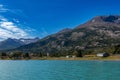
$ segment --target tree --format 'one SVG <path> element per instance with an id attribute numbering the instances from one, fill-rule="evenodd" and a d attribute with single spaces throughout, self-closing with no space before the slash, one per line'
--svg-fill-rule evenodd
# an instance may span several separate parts
<path id="1" fill-rule="evenodd" d="M 77 56 L 78 52 L 75 50 L 73 53 L 73 55 Z"/>
<path id="2" fill-rule="evenodd" d="M 113 54 L 120 54 L 120 45 L 116 45 L 118 46 L 115 46 L 115 50 L 114 50 Z"/>
<path id="3" fill-rule="evenodd" d="M 77 50 L 76 58 L 77 57 L 83 57 L 83 55 L 82 50 Z"/>
<path id="4" fill-rule="evenodd" d="M 4 52 L 2 52 L 1 56 L 6 56 L 8 55 Z"/>
<path id="5" fill-rule="evenodd" d="M 28 58 L 29 60 L 30 56 L 29 53 L 27 53 L 23 54 L 24 59 L 25 58 Z"/>
<path id="6" fill-rule="evenodd" d="M 42 57 L 43 56 L 41 52 L 39 52 L 38 55 L 38 57 Z"/>
<path id="7" fill-rule="evenodd" d="M 14 52 L 13 54 L 13 58 L 16 59 L 21 59 L 22 55 L 22 52 L 16 51 L 18 52 Z"/>
<path id="8" fill-rule="evenodd" d="M 4 52 L 2 52 L 1 55 L 1 59 L 3 59 L 7 57 L 7 54 Z"/>

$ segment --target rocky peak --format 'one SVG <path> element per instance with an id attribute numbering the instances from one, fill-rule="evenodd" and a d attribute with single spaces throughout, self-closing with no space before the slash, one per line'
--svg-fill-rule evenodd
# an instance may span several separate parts
<path id="1" fill-rule="evenodd" d="M 97 16 L 93 18 L 90 22 L 106 22 L 111 23 L 112 22 L 113 23 L 120 24 L 120 16 L 118 15 L 110 15 L 108 16 Z"/>
<path id="2" fill-rule="evenodd" d="M 63 33 L 71 31 L 73 29 L 67 28 L 64 29 L 58 32 L 59 33 Z"/>

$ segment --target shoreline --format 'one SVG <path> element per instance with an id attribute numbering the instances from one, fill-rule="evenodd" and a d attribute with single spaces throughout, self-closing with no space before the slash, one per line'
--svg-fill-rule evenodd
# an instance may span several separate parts
<path id="1" fill-rule="evenodd" d="M 78 60 L 82 61 L 82 60 L 95 61 L 97 60 L 102 61 L 120 61 L 120 56 L 110 56 L 108 57 L 76 57 L 74 58 L 70 57 L 72 58 L 60 57 L 40 57 L 42 58 L 38 57 L 35 57 L 30 59 L 26 58 L 20 59 L 9 59 L 11 58 L 0 59 L 1 60 Z"/>

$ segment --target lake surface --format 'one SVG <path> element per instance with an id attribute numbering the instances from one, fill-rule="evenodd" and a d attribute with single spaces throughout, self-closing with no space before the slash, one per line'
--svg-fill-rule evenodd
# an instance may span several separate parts
<path id="1" fill-rule="evenodd" d="M 21 60 L 14 60 L 16 61 L 8 60 L 0 60 L 0 80 L 120 80 L 120 61 L 74 61 L 50 60 L 27 60 L 29 61 Z"/>

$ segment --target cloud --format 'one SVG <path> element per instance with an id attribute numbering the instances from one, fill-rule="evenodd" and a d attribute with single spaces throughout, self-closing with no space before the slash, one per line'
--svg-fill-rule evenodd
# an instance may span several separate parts
<path id="1" fill-rule="evenodd" d="M 1 4 L 0 5 L 0 12 L 6 12 L 10 10 L 6 8 L 5 7 L 5 6 Z"/>
<path id="2" fill-rule="evenodd" d="M 5 18 L 4 17 L 0 17 L 0 38 L 4 39 L 9 38 L 23 38 L 28 36 L 28 35 L 24 30 L 20 28 L 15 24 L 13 22 L 9 21 Z"/>
<path id="3" fill-rule="evenodd" d="M 26 19 L 27 15 L 25 15 L 23 11 L 19 9 L 10 9 L 6 7 L 9 7 L 2 4 L 0 4 L 0 13 L 7 13 L 5 12 L 10 13 L 11 13 L 11 14 L 23 17 L 25 17 Z"/>
<path id="4" fill-rule="evenodd" d="M 41 30 L 41 35 L 44 36 L 48 35 L 48 33 L 45 29 L 45 28 L 42 27 Z"/>
<path id="5" fill-rule="evenodd" d="M 24 21 L 25 22 L 21 24 L 21 21 L 18 20 L 22 19 L 19 17 L 26 17 L 26 16 L 22 11 L 22 10 L 17 9 L 13 9 L 5 8 L 7 7 L 2 4 L 0 4 L 0 13 L 3 13 L 1 14 L 0 15 L 0 41 L 8 38 L 18 38 L 16 39 L 21 38 L 26 38 L 31 37 L 30 34 L 32 34 L 33 30 L 35 33 L 35 30 L 31 28 L 28 27 L 28 24 L 26 27 L 24 23 L 26 22 Z M 7 16 L 3 14 L 6 13 L 11 15 L 13 16 Z"/>

